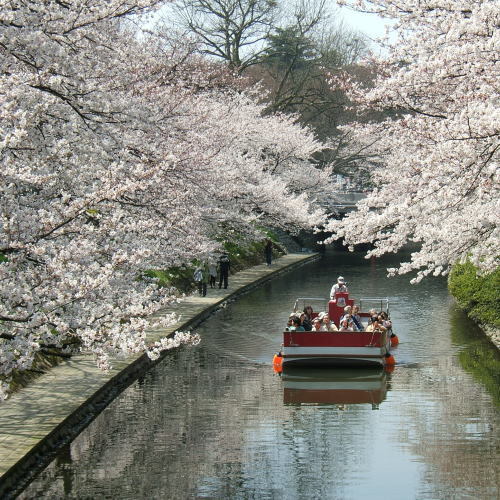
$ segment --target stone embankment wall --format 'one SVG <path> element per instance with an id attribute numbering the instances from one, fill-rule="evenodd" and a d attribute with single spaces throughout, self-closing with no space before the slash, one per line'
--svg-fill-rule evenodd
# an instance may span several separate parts
<path id="1" fill-rule="evenodd" d="M 113 368 L 107 373 L 99 371 L 91 355 L 79 354 L 47 370 L 24 388 L 12 394 L 11 398 L 0 405 L 0 499 L 15 498 L 32 477 L 47 464 L 54 450 L 72 439 L 122 390 L 142 373 L 156 363 L 141 353 L 129 357 L 113 360 Z M 190 330 L 228 302 L 283 273 L 291 271 L 319 257 L 316 253 L 286 254 L 275 260 L 271 266 L 261 264 L 230 275 L 228 289 L 210 289 L 205 298 L 195 294 L 187 297 L 180 303 L 173 304 L 158 314 L 176 313 L 178 321 L 169 328 L 148 332 L 148 343 L 152 343 L 161 338 L 172 335 L 177 331 Z"/>

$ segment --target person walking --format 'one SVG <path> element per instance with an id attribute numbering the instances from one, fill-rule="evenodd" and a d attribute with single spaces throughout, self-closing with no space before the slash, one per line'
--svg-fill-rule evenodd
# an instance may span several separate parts
<path id="1" fill-rule="evenodd" d="M 220 257 L 218 262 L 219 274 L 220 278 L 219 279 L 219 289 L 221 288 L 223 283 L 226 290 L 228 286 L 228 279 L 230 268 L 230 261 L 229 256 L 224 252 Z"/>
<path id="2" fill-rule="evenodd" d="M 209 284 L 210 288 L 215 288 L 216 284 L 217 272 L 217 266 L 213 259 L 211 259 L 208 265 L 209 275 Z"/>
<path id="3" fill-rule="evenodd" d="M 272 256 L 273 244 L 271 240 L 267 238 L 266 244 L 264 248 L 264 252 L 267 265 L 270 266 L 272 263 Z"/>
<path id="4" fill-rule="evenodd" d="M 199 295 L 205 297 L 207 293 L 207 286 L 209 279 L 209 274 L 208 265 L 205 263 L 198 266 L 195 270 L 194 275 L 194 279 L 197 284 L 198 288 Z"/>

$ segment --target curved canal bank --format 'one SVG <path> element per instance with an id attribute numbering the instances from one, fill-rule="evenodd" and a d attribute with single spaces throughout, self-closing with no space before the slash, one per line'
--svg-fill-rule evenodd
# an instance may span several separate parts
<path id="1" fill-rule="evenodd" d="M 32 472 L 45 462 L 53 450 L 74 437 L 118 394 L 138 377 L 156 363 L 143 354 L 114 360 L 112 369 L 105 374 L 97 368 L 92 357 L 81 354 L 71 358 L 38 378 L 27 387 L 12 395 L 10 399 L 0 405 L 0 497 L 5 498 L 18 482 L 27 483 L 32 476 Z M 228 290 L 209 289 L 206 298 L 194 295 L 188 297 L 182 302 L 162 311 L 158 314 L 176 313 L 180 319 L 169 328 L 148 333 L 147 341 L 152 343 L 164 337 L 173 335 L 175 331 L 192 329 L 226 303 L 280 274 L 288 272 L 319 257 L 317 254 L 288 254 L 272 262 L 272 266 L 258 265 L 230 276 Z"/>
<path id="2" fill-rule="evenodd" d="M 447 290 L 444 277 L 431 278 L 414 287 L 405 275 L 387 279 L 386 269 L 407 255 L 367 260 L 362 255 L 328 250 L 322 258 L 272 279 L 216 311 L 195 329 L 203 341 L 194 348 L 175 349 L 120 393 L 72 442 L 62 447 L 50 462 L 19 495 L 18 500 L 66 498 L 118 498 L 125 500 L 144 498 L 192 499 L 205 498 L 246 498 L 299 500 L 311 498 L 334 500 L 412 500 L 428 498 L 498 498 L 499 395 L 494 362 L 500 362 L 498 351 L 455 304 Z M 397 363 L 393 372 L 321 370 L 313 373 L 299 371 L 279 376 L 273 372 L 270 359 L 281 343 L 283 327 L 296 297 L 325 297 L 339 273 L 347 279 L 353 297 L 387 297 L 400 341 L 394 352 Z M 482 364 L 491 358 L 490 371 Z"/>

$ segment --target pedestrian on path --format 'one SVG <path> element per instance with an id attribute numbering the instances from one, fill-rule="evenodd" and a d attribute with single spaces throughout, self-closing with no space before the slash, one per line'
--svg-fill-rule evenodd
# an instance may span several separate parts
<path id="1" fill-rule="evenodd" d="M 273 244 L 271 240 L 267 238 L 266 243 L 264 248 L 264 252 L 267 265 L 270 266 L 272 263 L 272 256 Z"/>
<path id="2" fill-rule="evenodd" d="M 199 295 L 204 297 L 207 293 L 207 286 L 209 279 L 209 270 L 206 262 L 196 268 L 194 274 L 194 279 L 198 287 Z"/>
<path id="3" fill-rule="evenodd" d="M 227 289 L 228 285 L 228 279 L 230 268 L 230 261 L 229 256 L 224 252 L 220 257 L 218 262 L 219 274 L 220 278 L 219 279 L 219 290 L 221 287 L 224 282 L 224 289 Z"/>
<path id="4" fill-rule="evenodd" d="M 217 272 L 217 265 L 214 260 L 213 257 L 209 262 L 208 266 L 209 272 L 209 284 L 210 288 L 215 288 L 216 284 Z"/>

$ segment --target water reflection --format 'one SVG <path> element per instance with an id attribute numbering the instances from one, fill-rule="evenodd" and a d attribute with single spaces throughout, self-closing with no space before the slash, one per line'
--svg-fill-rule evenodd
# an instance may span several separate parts
<path id="1" fill-rule="evenodd" d="M 384 267 L 394 265 L 391 261 L 368 262 L 358 255 L 335 254 L 284 276 L 256 290 L 215 315 L 198 328 L 203 344 L 172 353 L 119 396 L 29 486 L 19 498 L 176 498 L 343 499 L 498 498 L 499 413 L 481 380 L 464 369 L 461 357 L 471 348 L 470 337 L 462 329 L 466 318 L 454 309 L 443 279 L 432 279 L 412 288 L 405 276 L 387 280 Z M 271 358 L 280 345 L 282 330 L 296 296 L 326 296 L 337 275 L 347 276 L 353 296 L 389 296 L 391 313 L 400 342 L 394 353 L 398 364 L 391 375 L 375 372 L 375 381 L 360 380 L 365 400 L 354 403 L 355 381 L 362 373 L 311 381 L 311 375 L 298 374 L 294 379 L 272 373 Z M 307 377 L 312 385 L 325 383 L 313 397 L 302 385 Z M 294 389 L 295 402 L 285 400 L 284 389 Z M 380 408 L 372 412 L 372 403 Z"/>
<path id="2" fill-rule="evenodd" d="M 497 407 L 500 407 L 500 351 L 497 349 L 493 349 L 490 341 L 471 320 L 464 316 L 463 312 L 455 307 L 451 307 L 450 313 L 452 340 L 455 344 L 461 346 L 458 358 L 462 367 L 468 372 L 472 374 L 474 378 L 482 384 L 491 396 Z"/>
<path id="3" fill-rule="evenodd" d="M 356 370 L 350 369 L 307 369 L 285 369 L 281 376 L 283 383 L 283 404 L 335 404 L 344 410 L 348 404 L 370 404 L 373 409 L 378 409 L 381 402 L 385 399 L 388 387 L 388 377 L 385 371 L 374 369 L 360 369 Z"/>

